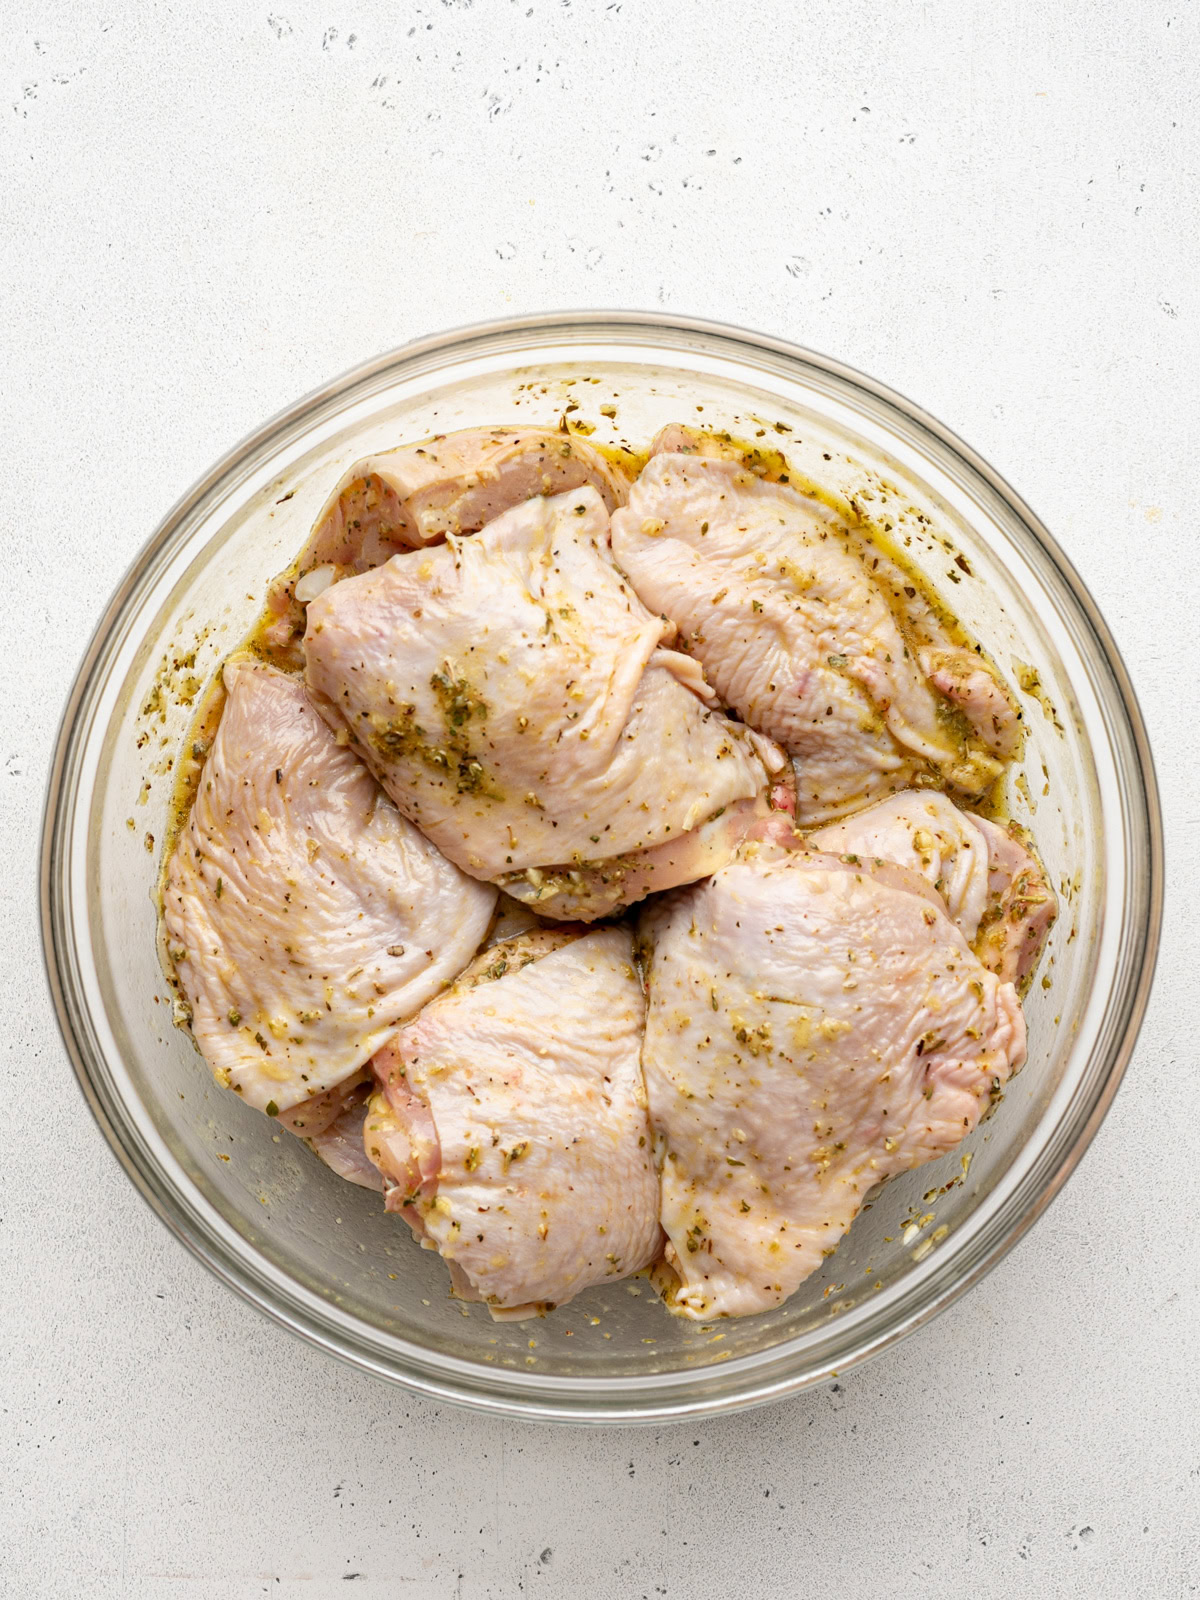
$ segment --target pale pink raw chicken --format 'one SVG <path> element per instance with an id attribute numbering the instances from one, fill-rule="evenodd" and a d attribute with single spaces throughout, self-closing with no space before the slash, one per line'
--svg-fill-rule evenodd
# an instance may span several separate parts
<path id="1" fill-rule="evenodd" d="M 810 824 L 841 815 L 923 776 L 977 796 L 994 780 L 1014 735 L 1015 714 L 979 659 L 951 649 L 944 642 L 923 661 L 917 638 L 908 639 L 861 544 L 823 502 L 757 475 L 707 436 L 672 428 L 660 436 L 651 459 L 612 521 L 613 553 L 645 603 L 677 624 L 682 645 L 700 662 L 722 701 L 751 726 L 777 740 L 797 759 L 798 817 Z"/>
<path id="2" fill-rule="evenodd" d="M 679 1281 L 667 1298 L 677 1313 L 695 1319 L 753 1314 L 780 1304 L 832 1253 L 876 1183 L 947 1153 L 970 1131 L 1024 1059 L 1025 1027 L 1015 989 L 981 966 L 924 877 L 886 862 L 867 870 L 833 856 L 763 843 L 700 884 L 667 897 L 643 913 L 642 932 L 651 949 L 648 1015 L 643 1057 L 650 1111 L 662 1158 L 662 1222 L 668 1236 L 666 1258 Z"/>
<path id="3" fill-rule="evenodd" d="M 404 1021 L 467 966 L 487 931 L 496 895 L 449 863 L 394 807 L 353 752 L 341 745 L 314 709 L 302 682 L 256 661 L 236 659 L 224 667 L 226 701 L 189 816 L 167 865 L 162 898 L 164 948 L 190 1007 L 192 1035 L 219 1081 L 272 1116 L 310 1102 L 302 1135 L 312 1137 L 343 1110 L 341 1089 Z"/>
<path id="4" fill-rule="evenodd" d="M 1006 829 L 989 819 L 975 816 L 974 821 L 988 843 L 988 905 L 982 917 L 976 947 L 984 964 L 1001 976 L 1020 985 L 1027 984 L 1036 967 L 1050 929 L 1058 914 L 1057 898 L 1042 864 L 1028 847 L 1022 828 L 1010 823 Z"/>
<path id="5" fill-rule="evenodd" d="M 603 454 L 578 437 L 535 428 L 496 428 L 455 431 L 363 458 L 350 467 L 333 490 L 298 558 L 268 588 L 268 606 L 275 619 L 268 628 L 268 641 L 281 651 L 304 632 L 304 605 L 329 584 L 345 576 L 370 570 L 401 551 L 474 532 L 503 512 L 531 498 L 592 484 L 610 510 L 623 503 L 629 480 Z"/>
<path id="6" fill-rule="evenodd" d="M 339 1176 L 362 1187 L 381 1191 L 382 1183 L 378 1170 L 365 1154 L 363 1143 L 363 1125 L 374 1082 L 369 1071 L 365 1069 L 313 1101 L 305 1101 L 279 1116 L 279 1124 L 302 1139 L 317 1156 Z"/>
<path id="7" fill-rule="evenodd" d="M 941 603 L 882 547 L 874 529 L 862 520 L 860 508 L 852 501 L 844 506 L 845 522 L 835 519 L 848 551 L 856 555 L 900 621 L 919 668 L 950 705 L 961 712 L 980 743 L 997 758 L 1004 762 L 1019 753 L 1022 734 L 1022 713 L 977 645 L 969 647 L 958 634 Z M 744 448 L 730 437 L 680 425 L 668 425 L 652 441 L 651 454 L 682 453 L 736 461 L 761 477 L 787 463 L 775 452 Z M 958 556 L 956 565 L 969 572 L 971 568 Z M 785 471 L 778 480 L 786 485 L 790 477 Z"/>
<path id="8" fill-rule="evenodd" d="M 907 790 L 889 797 L 843 821 L 828 825 L 807 835 L 807 844 L 816 849 L 863 859 L 882 858 L 921 873 L 940 892 L 950 914 L 985 966 L 1007 981 L 1024 984 L 1032 974 L 1057 911 L 1057 900 L 1040 864 L 1013 828 L 1005 829 L 987 819 L 962 811 L 940 792 Z"/>
<path id="9" fill-rule="evenodd" d="M 805 840 L 812 849 L 844 856 L 855 864 L 881 858 L 920 873 L 938 890 L 950 915 L 969 944 L 974 940 L 987 904 L 988 874 L 987 844 L 972 817 L 958 808 L 941 791 L 903 790 L 845 819 L 810 832 Z"/>
<path id="10" fill-rule="evenodd" d="M 774 806 L 790 807 L 787 761 L 778 747 L 720 713 L 696 660 L 665 647 L 674 629 L 643 606 L 611 561 L 606 506 L 592 487 L 528 502 L 465 539 L 394 557 L 384 567 L 334 585 L 310 604 L 305 642 L 308 680 L 322 713 L 360 750 L 400 809 L 455 863 L 551 917 L 592 921 L 659 889 L 700 877 L 726 861 L 751 826 Z"/>
<path id="11" fill-rule="evenodd" d="M 430 1003 L 374 1060 L 380 1091 L 372 1101 L 364 1132 L 366 1151 L 382 1172 L 387 1208 L 401 1212 L 425 1247 L 438 1250 L 450 1269 L 453 1291 L 465 1299 L 484 1299 L 497 1317 L 532 1315 L 564 1303 L 591 1285 L 623 1278 L 649 1265 L 659 1253 L 658 1191 L 640 1062 L 645 1003 L 627 928 L 608 927 L 587 931 L 560 929 L 521 934 L 486 950 L 450 991 Z"/>

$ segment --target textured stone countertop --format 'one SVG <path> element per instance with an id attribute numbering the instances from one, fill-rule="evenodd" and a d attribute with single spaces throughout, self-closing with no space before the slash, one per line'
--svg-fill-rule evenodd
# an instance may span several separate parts
<path id="1" fill-rule="evenodd" d="M 883 0 L 667 4 L 662 0 L 265 0 L 254 3 L 8 0 L 0 78 L 0 514 L 12 592 L 1 637 L 0 794 L 3 1093 L 0 1097 L 0 1594 L 196 1600 L 354 1595 L 436 1600 L 830 1595 L 1175 1597 L 1200 1586 L 1200 1275 L 1197 1271 L 1196 689 L 1200 315 L 1196 10 L 1176 0 L 893 4 Z M 164 512 L 211 462 L 270 413 L 359 360 L 427 331 L 519 312 L 578 306 L 663 308 L 755 326 L 835 355 L 908 394 L 970 442 L 1038 509 L 1099 601 L 1140 691 L 1162 782 L 1170 876 L 1163 951 L 1150 1015 L 1114 1110 L 1062 1197 L 997 1271 L 940 1319 L 888 1355 L 792 1402 L 698 1426 L 580 1433 L 474 1418 L 383 1386 L 296 1343 L 212 1279 L 150 1214 L 109 1153 L 75 1086 L 44 987 L 36 921 L 36 843 L 49 749 L 79 654 L 111 588 Z"/>

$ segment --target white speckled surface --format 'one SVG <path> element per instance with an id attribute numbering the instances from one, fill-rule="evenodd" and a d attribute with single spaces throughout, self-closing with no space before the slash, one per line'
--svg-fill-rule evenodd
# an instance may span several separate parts
<path id="1" fill-rule="evenodd" d="M 762 3 L 565 0 L 272 0 L 267 4 L 7 0 L 0 74 L 0 508 L 10 582 L 0 719 L 4 1092 L 0 1102 L 0 1593 L 210 1600 L 259 1596 L 687 1596 L 1178 1596 L 1200 1586 L 1200 1419 L 1194 902 L 1198 885 L 1193 672 L 1200 595 L 1194 558 L 1200 309 L 1195 7 L 1155 0 Z M 35 922 L 35 843 L 47 757 L 77 656 L 109 590 L 164 511 L 225 448 L 282 405 L 363 357 L 425 331 L 520 311 L 584 305 L 663 306 L 773 331 L 844 358 L 912 396 L 988 456 L 1046 518 L 1108 615 L 1143 699 L 1163 785 L 1171 889 L 1157 991 L 1126 1085 L 1084 1165 L 1043 1222 L 981 1288 L 896 1352 L 790 1404 L 697 1427 L 584 1434 L 477 1420 L 420 1402 L 289 1344 L 298 1399 L 273 1393 L 285 1336 L 222 1288 L 164 1232 L 117 1168 L 75 1089 L 44 990 Z"/>

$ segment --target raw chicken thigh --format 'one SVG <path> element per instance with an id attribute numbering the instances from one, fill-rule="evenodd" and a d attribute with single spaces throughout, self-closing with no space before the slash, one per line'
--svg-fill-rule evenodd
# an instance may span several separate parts
<path id="1" fill-rule="evenodd" d="M 381 1190 L 382 1184 L 378 1169 L 367 1159 L 363 1145 L 363 1125 L 374 1083 L 369 1069 L 363 1069 L 333 1089 L 311 1100 L 303 1101 L 289 1111 L 279 1113 L 279 1123 L 304 1141 L 317 1156 L 339 1176 L 362 1187 Z"/>
<path id="2" fill-rule="evenodd" d="M 442 1253 L 459 1297 L 486 1300 L 495 1315 L 530 1315 L 563 1303 L 590 1285 L 627 1276 L 652 1263 L 660 1247 L 658 1192 L 639 1056 L 646 1002 L 634 968 L 631 933 L 621 927 L 588 930 L 547 930 L 519 935 L 486 950 L 448 993 L 431 1002 L 374 1060 L 380 1088 L 366 1120 L 365 1148 L 383 1175 L 387 1208 L 401 1212 L 423 1244 Z"/>
<path id="3" fill-rule="evenodd" d="M 166 948 L 191 1008 L 192 1034 L 219 1081 L 258 1108 L 277 1115 L 346 1084 L 406 1019 L 466 967 L 486 933 L 496 894 L 448 862 L 397 812 L 353 753 L 339 744 L 313 707 L 302 682 L 264 665 L 241 658 L 223 669 L 227 701 L 187 822 L 166 869 L 162 907 Z M 311 1106 L 294 1131 L 315 1138 L 346 1108 L 344 1091 Z"/>
<path id="4" fill-rule="evenodd" d="M 364 1151 L 364 1125 L 369 1109 L 369 1095 L 361 1099 L 357 1099 L 322 1134 L 307 1141 L 314 1153 L 341 1178 L 358 1186 L 376 1191 L 382 1191 L 382 1177 Z"/>
<path id="5" fill-rule="evenodd" d="M 595 489 L 588 487 L 552 498 L 532 500 L 496 519 L 471 538 L 395 556 L 385 566 L 334 585 L 309 605 L 305 647 L 309 684 L 324 715 L 354 741 L 397 805 L 454 863 L 554 918 L 594 920 L 659 889 L 697 878 L 720 866 L 770 805 L 790 806 L 783 752 L 718 711 L 696 660 L 663 647 L 672 627 L 646 610 L 611 562 L 606 507 Z"/>
<path id="6" fill-rule="evenodd" d="M 967 1134 L 1024 1058 L 1025 1028 L 1016 990 L 980 965 L 923 876 L 886 862 L 867 870 L 827 854 L 755 844 L 710 879 L 654 905 L 643 916 L 643 935 L 652 951 L 644 1064 L 651 1116 L 662 1157 L 662 1220 L 669 1239 L 665 1256 L 679 1278 L 672 1309 L 694 1319 L 759 1312 L 781 1303 L 834 1249 L 874 1184 L 946 1153 Z"/>
<path id="7" fill-rule="evenodd" d="M 1049 930 L 1057 916 L 1057 897 L 1040 862 L 1025 845 L 1015 824 L 1006 829 L 989 820 L 978 816 L 973 820 L 988 843 L 988 905 L 982 917 L 976 947 L 984 965 L 1005 979 L 1021 985 L 1033 974 Z"/>
<path id="8" fill-rule="evenodd" d="M 987 967 L 1008 982 L 1022 983 L 1033 970 L 1057 910 L 1056 898 L 1038 861 L 1016 835 L 983 818 L 960 811 L 943 793 L 909 790 L 887 798 L 848 819 L 814 831 L 806 838 L 810 847 L 869 862 L 876 857 L 919 871 L 940 892 L 951 917 Z"/>
<path id="9" fill-rule="evenodd" d="M 682 645 L 700 662 L 721 699 L 750 725 L 777 740 L 797 759 L 798 818 L 809 824 L 844 814 L 923 775 L 973 796 L 982 792 L 1001 770 L 995 754 L 1012 741 L 1013 715 L 1002 692 L 974 656 L 964 661 L 943 647 L 922 664 L 848 531 L 822 502 L 749 472 L 738 460 L 666 446 L 701 437 L 669 429 L 612 522 L 613 553 L 644 601 L 678 625 Z M 967 702 L 986 732 L 970 723 Z"/>
<path id="10" fill-rule="evenodd" d="M 882 548 L 875 533 L 859 519 L 852 503 L 846 507 L 847 521 L 834 520 L 849 552 L 856 556 L 899 620 L 914 659 L 931 684 L 965 719 L 971 733 L 1000 761 L 1007 761 L 1019 753 L 1022 733 L 1022 714 L 977 648 L 967 648 L 944 607 Z M 728 436 L 677 425 L 663 428 L 651 444 L 650 454 L 679 453 L 735 461 L 762 477 L 778 471 L 780 484 L 790 483 L 790 468 L 779 452 L 746 449 Z M 801 494 L 806 503 L 813 503 L 813 496 Z"/>
<path id="11" fill-rule="evenodd" d="M 364 458 L 353 465 L 336 486 L 299 558 L 271 584 L 267 605 L 276 618 L 267 636 L 278 647 L 303 633 L 303 605 L 336 579 L 378 567 L 395 553 L 475 531 L 505 511 L 529 499 L 592 484 L 610 511 L 623 502 L 629 485 L 625 476 L 583 440 L 540 429 L 467 429 Z"/>
<path id="12" fill-rule="evenodd" d="M 941 792 L 906 790 L 889 797 L 843 821 L 827 825 L 807 835 L 807 844 L 814 849 L 847 857 L 855 865 L 878 858 L 898 864 L 922 875 L 938 890 L 951 917 L 970 944 L 974 940 L 988 902 L 988 847 L 972 817 L 961 811 Z"/>

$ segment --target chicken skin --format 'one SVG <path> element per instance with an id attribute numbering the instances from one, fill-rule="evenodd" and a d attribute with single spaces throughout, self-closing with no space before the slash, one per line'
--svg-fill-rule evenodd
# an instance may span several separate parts
<path id="1" fill-rule="evenodd" d="M 439 1250 L 450 1269 L 454 1290 L 461 1298 L 485 1300 L 497 1317 L 531 1315 L 565 1302 L 591 1285 L 628 1276 L 653 1262 L 659 1252 L 658 1192 L 640 1063 L 645 1004 L 628 929 L 609 927 L 587 931 L 556 929 L 521 934 L 488 948 L 448 992 L 431 1002 L 374 1060 L 379 1087 L 365 1123 L 365 1149 L 382 1174 L 387 1208 L 401 1212 L 425 1247 Z"/>
<path id="2" fill-rule="evenodd" d="M 721 714 L 696 660 L 664 647 L 673 629 L 646 610 L 611 561 L 606 507 L 595 489 L 589 488 L 527 502 L 470 537 L 399 556 L 372 572 L 337 583 L 310 604 L 305 642 L 308 681 L 319 708 L 343 739 L 349 735 L 399 808 L 458 866 L 554 918 L 594 921 L 646 895 L 714 871 L 772 805 L 789 807 L 786 758 L 776 746 Z"/>
<path id="3" fill-rule="evenodd" d="M 648 1016 L 643 1058 L 651 1117 L 660 1149 L 666 1258 L 679 1280 L 668 1301 L 677 1313 L 695 1319 L 752 1314 L 779 1305 L 831 1254 L 876 1183 L 947 1153 L 967 1134 L 1024 1059 L 1025 1027 L 1015 989 L 981 966 L 924 877 L 886 862 L 867 870 L 833 856 L 767 844 L 745 846 L 744 855 L 704 882 L 665 898 L 644 912 L 642 935 L 650 951 Z"/>
<path id="4" fill-rule="evenodd" d="M 923 663 L 848 530 L 824 504 L 783 484 L 762 479 L 733 458 L 670 446 L 692 436 L 670 429 L 612 520 L 613 553 L 646 605 L 668 617 L 679 629 L 681 645 L 697 658 L 718 694 L 747 724 L 776 740 L 797 760 L 797 817 L 808 826 L 842 815 L 922 777 L 973 796 L 982 793 L 1001 770 L 997 755 L 1011 743 L 1013 714 L 1002 692 L 975 656 L 964 662 L 943 646 Z M 964 702 L 969 704 L 985 731 L 971 724 Z"/>
<path id="5" fill-rule="evenodd" d="M 980 817 L 972 818 L 988 844 L 988 904 L 982 918 L 975 946 L 985 966 L 1005 979 L 1024 987 L 1032 976 L 1058 911 L 1057 897 L 1039 860 L 1025 844 L 1019 828 L 1012 824 L 1006 829 L 989 819 Z"/>
<path id="6" fill-rule="evenodd" d="M 986 967 L 1004 980 L 1022 985 L 1030 978 L 1057 913 L 1057 901 L 1043 868 L 1014 830 L 1006 830 L 986 819 L 962 811 L 940 792 L 907 790 L 890 797 L 843 821 L 818 829 L 806 836 L 810 847 L 868 862 L 878 857 L 921 873 L 940 893 L 951 917 Z"/>
<path id="7" fill-rule="evenodd" d="M 317 1157 L 340 1177 L 362 1187 L 381 1191 L 382 1183 L 378 1170 L 366 1156 L 363 1143 L 363 1127 L 374 1082 L 369 1069 L 363 1069 L 332 1090 L 280 1113 L 279 1123 L 304 1141 Z"/>
<path id="8" fill-rule="evenodd" d="M 244 658 L 223 669 L 227 699 L 189 817 L 166 868 L 162 905 L 165 945 L 191 1009 L 192 1035 L 218 1080 L 273 1116 L 313 1101 L 293 1131 L 313 1138 L 346 1107 L 336 1090 L 360 1070 L 398 1027 L 468 964 L 486 933 L 496 895 L 449 863 L 391 804 L 359 760 L 340 744 L 313 708 L 302 681 Z"/>
<path id="9" fill-rule="evenodd" d="M 466 429 L 367 457 L 354 464 L 336 485 L 298 559 L 269 586 L 268 605 L 273 617 L 267 639 L 279 649 L 303 634 L 305 604 L 335 580 L 379 566 L 396 553 L 474 532 L 503 512 L 531 498 L 593 485 L 610 511 L 625 500 L 629 480 L 598 451 L 581 439 L 539 429 Z"/>

